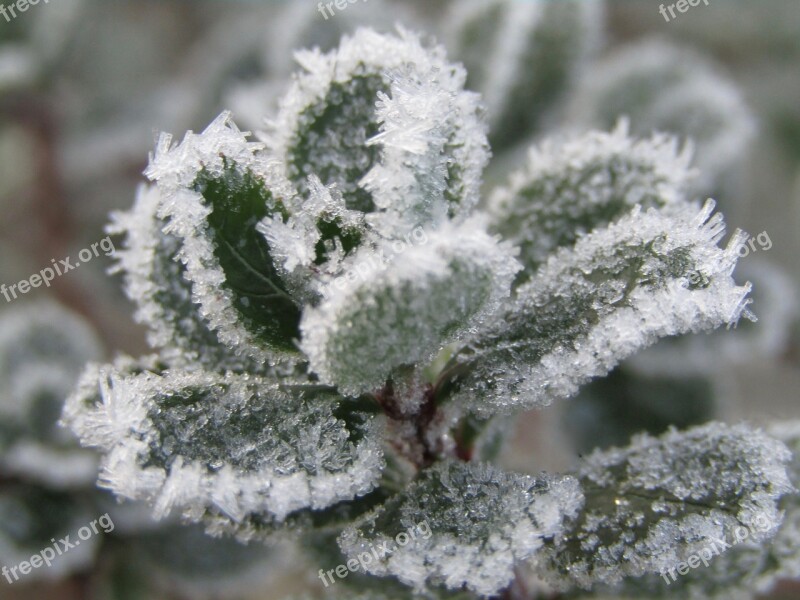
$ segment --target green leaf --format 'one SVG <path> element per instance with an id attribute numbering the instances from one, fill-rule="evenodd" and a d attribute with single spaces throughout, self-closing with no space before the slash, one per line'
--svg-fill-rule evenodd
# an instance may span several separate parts
<path id="1" fill-rule="evenodd" d="M 337 49 L 323 55 L 318 52 L 298 52 L 297 59 L 307 72 L 298 75 L 282 104 L 282 109 L 272 128 L 270 142 L 279 161 L 285 165 L 285 175 L 304 196 L 310 191 L 309 178 L 317 175 L 324 185 L 336 185 L 344 197 L 348 209 L 366 212 L 387 208 L 410 221 L 410 228 L 441 216 L 440 207 L 454 215 L 461 204 L 470 209 L 477 203 L 481 172 L 488 159 L 488 148 L 476 95 L 464 92 L 465 73 L 462 67 L 447 63 L 442 46 L 426 48 L 417 37 L 401 29 L 398 36 L 383 35 L 362 28 L 351 37 L 345 37 Z"/>
<path id="2" fill-rule="evenodd" d="M 317 307 L 305 310 L 301 327 L 303 334 L 302 348 L 310 360 L 312 369 L 327 383 L 338 386 L 344 393 L 357 394 L 381 388 L 395 368 L 431 359 L 445 345 L 462 334 L 468 327 L 494 311 L 510 291 L 510 283 L 518 267 L 509 249 L 484 232 L 478 222 L 468 222 L 459 227 L 448 226 L 427 237 L 424 245 L 407 248 L 386 265 L 374 254 L 361 254 L 361 261 L 351 265 L 348 275 L 329 284 L 326 300 Z"/>
<path id="3" fill-rule="evenodd" d="M 264 145 L 249 142 L 230 120 L 229 113 L 222 113 L 200 136 L 189 132 L 182 143 L 174 147 L 170 136 L 162 135 L 146 173 L 150 179 L 156 181 L 161 195 L 158 216 L 167 222 L 164 232 L 179 239 L 181 243 L 178 258 L 187 266 L 184 275 L 192 282 L 192 300 L 199 305 L 199 311 L 221 342 L 232 348 L 236 354 L 265 362 L 294 354 L 300 316 L 299 302 L 290 296 L 274 262 L 267 241 L 255 226 L 267 216 L 289 217 L 284 204 L 294 193 L 286 181 L 276 174 L 259 152 Z"/>
<path id="4" fill-rule="evenodd" d="M 548 546 L 545 560 L 538 562 L 538 574 L 559 588 L 577 586 L 587 589 L 597 584 L 616 584 L 624 578 L 655 574 L 674 581 L 682 575 L 674 574 L 679 564 L 695 555 L 711 557 L 723 553 L 745 541 L 760 543 L 775 535 L 782 518 L 778 500 L 793 489 L 785 468 L 792 455 L 782 443 L 743 425 L 734 426 L 713 423 L 683 432 L 672 430 L 660 437 L 638 436 L 629 447 L 596 452 L 587 458 L 577 474 L 586 498 L 585 505 L 578 517 L 568 523 L 565 533 Z"/>
<path id="5" fill-rule="evenodd" d="M 139 188 L 134 206 L 129 211 L 112 213 L 112 221 L 106 230 L 112 234 L 126 235 L 124 247 L 117 250 L 115 257 L 118 262 L 114 271 L 124 273 L 126 295 L 137 305 L 136 321 L 148 327 L 148 341 L 172 365 L 184 365 L 199 363 L 207 368 L 258 371 L 265 365 L 237 357 L 231 348 L 221 343 L 216 333 L 201 313 L 200 306 L 193 300 L 191 283 L 187 277 L 187 267 L 178 259 L 182 240 L 162 232 L 167 222 L 157 216 L 162 196 L 156 187 L 143 185 Z"/>
<path id="6" fill-rule="evenodd" d="M 660 208 L 677 204 L 686 197 L 687 185 L 694 173 L 689 167 L 690 153 L 688 147 L 679 153 L 676 139 L 660 134 L 645 140 L 635 140 L 629 137 L 627 121 L 621 121 L 611 133 L 594 131 L 565 141 L 546 142 L 540 147 L 531 148 L 526 166 L 512 175 L 508 185 L 495 191 L 490 197 L 489 206 L 494 230 L 520 247 L 522 261 L 526 268 L 525 274 L 529 277 L 559 248 L 572 246 L 582 235 L 607 225 L 626 214 L 636 206 Z"/>
<path id="7" fill-rule="evenodd" d="M 582 495 L 574 478 L 534 477 L 505 473 L 488 465 L 442 462 L 420 473 L 419 478 L 406 489 L 352 527 L 345 529 L 338 542 L 349 559 L 359 559 L 370 573 L 383 576 L 391 575 L 420 592 L 432 585 L 457 590 L 465 588 L 482 595 L 496 594 L 514 578 L 514 566 L 529 558 L 541 548 L 545 540 L 560 535 L 565 518 L 576 514 L 582 502 Z"/>
<path id="8" fill-rule="evenodd" d="M 9 308 L 0 315 L 0 475 L 12 476 L 58 489 L 90 485 L 96 471 L 96 456 L 78 448 L 74 436 L 57 426 L 64 401 L 73 389 L 84 361 L 98 359 L 102 352 L 100 343 L 91 327 L 77 315 L 51 302 L 39 301 Z"/>
<path id="9" fill-rule="evenodd" d="M 587 57 L 597 49 L 603 18 L 602 4 L 593 0 L 529 0 L 525 2 L 510 0 L 468 0 L 455 3 L 447 17 L 449 46 L 464 64 L 469 74 L 468 86 L 483 94 L 489 112 L 491 144 L 495 150 L 506 148 L 534 135 L 558 105 L 574 82 Z"/>
<path id="10" fill-rule="evenodd" d="M 516 301 L 458 352 L 440 378 L 439 397 L 450 395 L 477 412 L 487 415 L 549 405 L 553 399 L 569 397 L 593 377 L 604 375 L 624 358 L 666 336 L 709 330 L 751 314 L 747 311 L 749 285 L 738 287 L 731 276 L 744 235 L 737 233 L 724 250 L 716 246 L 725 229 L 720 215 L 712 216 L 714 204 L 710 201 L 693 219 L 689 207 L 683 216 L 669 216 L 654 210 L 643 212 L 637 209 L 607 228 L 584 237 L 572 248 L 560 250 L 530 281 L 518 289 Z"/>
<path id="11" fill-rule="evenodd" d="M 320 510 L 365 494 L 376 488 L 383 465 L 380 418 L 364 410 L 360 403 L 345 399 L 320 386 L 281 384 L 252 375 L 218 375 L 202 372 L 167 371 L 161 374 L 147 371 L 134 375 L 96 366 L 85 375 L 82 387 L 69 400 L 64 419 L 88 446 L 98 447 L 105 454 L 100 484 L 125 498 L 148 500 L 159 518 L 176 508 L 190 521 L 204 521 L 211 533 L 232 532 L 245 540 L 266 534 L 304 509 Z M 99 400 L 90 396 L 91 378 L 102 394 Z"/>

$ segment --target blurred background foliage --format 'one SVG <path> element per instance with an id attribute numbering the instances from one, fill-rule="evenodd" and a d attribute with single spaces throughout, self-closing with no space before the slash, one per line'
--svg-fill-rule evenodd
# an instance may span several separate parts
<path id="1" fill-rule="evenodd" d="M 241 127 L 257 131 L 274 111 L 294 66 L 291 49 L 305 47 L 332 48 L 341 35 L 363 24 L 387 31 L 397 23 L 427 32 L 448 45 L 454 57 L 472 67 L 470 85 L 486 94 L 495 158 L 486 179 L 495 184 L 523 162 L 526 148 L 548 135 L 594 127 L 610 128 L 621 114 L 630 116 L 634 133 L 665 130 L 693 139 L 701 174 L 694 193 L 717 197 L 731 227 L 767 233 L 772 243 L 742 260 L 740 278 L 752 280 L 758 323 L 697 338 L 667 340 L 552 410 L 528 414 L 506 439 L 503 462 L 516 470 L 567 469 L 593 448 L 625 444 L 633 433 L 699 424 L 713 418 L 762 424 L 799 417 L 796 392 L 800 386 L 800 329 L 795 300 L 800 279 L 800 6 L 796 0 L 713 0 L 665 23 L 655 0 L 584 0 L 594 8 L 576 7 L 582 0 L 552 0 L 530 36 L 506 95 L 497 100 L 498 74 L 509 59 L 496 0 L 373 0 L 352 4 L 325 20 L 314 1 L 62 0 L 38 5 L 9 22 L 0 18 L 0 282 L 14 283 L 103 238 L 109 211 L 130 206 L 157 131 L 202 130 L 222 109 L 231 109 Z M 143 330 L 135 325 L 118 279 L 105 274 L 111 260 L 102 256 L 9 304 L 0 297 L 0 564 L 12 565 L 44 547 L 51 537 L 70 532 L 108 511 L 116 526 L 112 533 L 96 537 L 58 569 L 41 569 L 12 587 L 0 580 L 0 598 L 119 599 L 156 598 L 275 598 L 319 588 L 315 565 L 305 565 L 290 544 L 243 547 L 173 522 L 155 524 L 141 507 L 120 504 L 94 487 L 95 457 L 57 428 L 58 409 L 86 361 L 146 351 Z M 797 598 L 800 589 L 787 582 L 770 597 Z"/>

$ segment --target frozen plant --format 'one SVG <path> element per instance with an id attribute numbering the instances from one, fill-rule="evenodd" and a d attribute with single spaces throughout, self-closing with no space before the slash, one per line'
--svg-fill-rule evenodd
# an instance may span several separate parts
<path id="1" fill-rule="evenodd" d="M 726 226 L 710 200 L 701 205 L 689 197 L 690 152 L 663 134 L 633 140 L 624 121 L 611 131 L 548 141 L 531 150 L 529 162 L 478 210 L 489 147 L 480 97 L 465 90 L 466 70 L 409 31 L 383 36 L 365 28 L 326 54 L 316 50 L 296 53 L 301 66 L 262 140 L 253 140 L 224 112 L 201 134 L 189 132 L 180 144 L 161 136 L 132 210 L 115 214 L 109 231 L 127 236 L 117 266 L 158 356 L 88 366 L 62 417 L 86 444 L 104 452 L 99 483 L 124 498 L 148 501 L 159 516 L 177 513 L 215 535 L 231 534 L 246 542 L 292 533 L 320 556 L 331 549 L 323 541 L 338 540 L 337 556 L 324 564 L 344 564 L 426 521 L 431 535 L 411 539 L 364 565 L 377 579 L 350 575 L 368 597 L 491 597 L 520 587 L 527 566 L 544 585 L 576 592 L 653 576 L 732 528 L 764 522 L 759 544 L 780 531 L 782 499 L 795 491 L 785 469 L 793 454 L 781 443 L 754 429 L 717 423 L 635 440 L 630 447 L 593 453 L 575 473 L 530 475 L 507 472 L 489 463 L 512 415 L 570 397 L 583 385 L 662 337 L 706 331 L 749 317 L 749 287 L 731 278 L 745 235 L 736 231 L 721 248 Z"/>

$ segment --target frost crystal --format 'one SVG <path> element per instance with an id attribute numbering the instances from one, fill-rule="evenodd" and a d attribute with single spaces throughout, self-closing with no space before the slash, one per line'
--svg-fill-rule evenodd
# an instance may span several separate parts
<path id="1" fill-rule="evenodd" d="M 639 208 L 607 228 L 581 238 L 573 248 L 563 248 L 542 267 L 533 279 L 518 289 L 516 300 L 504 315 L 483 331 L 454 358 L 454 372 L 462 373 L 456 383 L 456 397 L 483 414 L 549 405 L 553 399 L 569 397 L 590 378 L 606 374 L 621 360 L 665 336 L 709 330 L 726 323 L 735 323 L 741 315 L 750 316 L 746 298 L 751 286 L 737 286 L 731 276 L 744 235 L 737 231 L 725 250 L 716 246 L 724 233 L 724 223 L 720 214 L 712 215 L 714 204 L 711 200 L 697 216 L 668 216 L 653 209 L 643 213 Z"/>
<path id="2" fill-rule="evenodd" d="M 575 479 L 545 476 L 535 477 L 505 473 L 488 465 L 443 462 L 426 471 L 404 491 L 342 534 L 339 541 L 342 551 L 351 559 L 371 549 L 388 547 L 391 551 L 369 565 L 369 572 L 376 575 L 392 575 L 421 591 L 431 584 L 458 590 L 465 586 L 483 596 L 494 594 L 507 585 L 514 576 L 514 565 L 531 557 L 542 547 L 544 540 L 561 534 L 565 518 L 574 518 L 581 506 L 583 497 Z"/>
<path id="3" fill-rule="evenodd" d="M 180 239 L 162 232 L 166 223 L 157 216 L 161 196 L 155 186 L 143 186 L 139 188 L 134 205 L 130 211 L 112 213 L 112 223 L 106 228 L 109 233 L 126 235 L 124 247 L 117 250 L 114 257 L 119 261 L 112 271 L 124 273 L 126 294 L 137 305 L 136 320 L 148 327 L 150 344 L 161 351 L 166 360 L 173 364 L 189 365 L 197 363 L 210 367 L 242 368 L 242 360 L 236 358 L 229 348 L 223 345 L 200 314 L 199 307 L 192 301 L 192 285 L 185 275 L 186 267 L 177 259 L 180 249 Z"/>
<path id="4" fill-rule="evenodd" d="M 746 427 L 713 423 L 683 432 L 671 431 L 658 438 L 645 435 L 637 436 L 629 448 L 594 452 L 577 473 L 587 499 L 585 507 L 577 519 L 569 523 L 566 536 L 556 539 L 547 561 L 540 564 L 540 574 L 560 587 L 572 584 L 587 588 L 597 583 L 614 584 L 626 577 L 668 573 L 688 557 L 721 541 L 734 546 L 736 537 L 757 543 L 774 536 L 782 520 L 778 499 L 793 490 L 785 468 L 792 455 L 782 443 Z"/>
<path id="5" fill-rule="evenodd" d="M 305 386 L 284 388 L 254 376 L 172 372 L 129 374 L 95 366 L 89 368 L 77 393 L 69 399 L 64 419 L 80 434 L 83 444 L 100 448 L 104 453 L 100 483 L 125 498 L 150 500 L 159 518 L 178 508 L 187 519 L 206 522 L 212 531 L 231 531 L 246 539 L 304 509 L 321 509 L 369 492 L 375 485 L 383 465 L 380 438 L 380 420 L 335 402 L 336 394 Z M 99 392 L 91 396 L 92 379 Z"/>
<path id="6" fill-rule="evenodd" d="M 485 134 L 475 114 L 477 105 L 473 95 L 462 91 L 465 75 L 462 67 L 447 64 L 443 47 L 424 48 L 416 35 L 400 30 L 398 37 L 380 35 L 370 30 L 360 29 L 351 37 L 345 37 L 338 48 L 324 55 L 315 50 L 298 53 L 297 59 L 306 71 L 295 80 L 282 105 L 268 138 L 275 155 L 285 167 L 285 175 L 304 193 L 307 189 L 307 177 L 317 175 L 325 185 L 336 184 L 343 194 L 348 207 L 370 213 L 378 203 L 372 194 L 386 189 L 395 197 L 410 185 L 419 187 L 413 199 L 401 199 L 416 205 L 430 201 L 421 195 L 432 180 L 434 190 L 442 188 L 441 168 L 449 169 L 448 200 L 474 205 L 480 172 L 486 160 Z M 390 171 L 401 159 L 422 152 L 426 154 L 419 159 L 420 165 L 406 174 Z M 398 129 L 411 121 L 417 130 L 400 134 Z M 404 92 L 417 88 L 424 93 L 418 98 L 409 98 Z M 361 180 L 382 161 L 384 165 L 369 176 L 364 187 Z M 422 179 L 411 185 L 408 179 L 421 175 Z M 382 128 L 383 132 L 373 143 L 368 143 Z M 445 119 L 437 123 L 436 115 Z"/>

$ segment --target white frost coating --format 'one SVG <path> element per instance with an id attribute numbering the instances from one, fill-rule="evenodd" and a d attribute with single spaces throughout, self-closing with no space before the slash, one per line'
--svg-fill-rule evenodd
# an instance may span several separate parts
<path id="1" fill-rule="evenodd" d="M 249 133 L 240 131 L 230 119 L 230 113 L 224 112 L 218 117 L 199 135 L 189 131 L 180 145 L 172 146 L 172 135 L 162 134 L 145 173 L 151 180 L 156 181 L 161 195 L 158 216 L 169 221 L 163 232 L 179 237 L 183 241 L 178 256 L 186 267 L 186 276 L 192 283 L 192 298 L 200 307 L 200 313 L 222 342 L 233 349 L 236 354 L 267 363 L 279 358 L 274 350 L 268 348 L 246 329 L 233 305 L 233 296 L 224 286 L 226 279 L 216 256 L 207 220 L 211 210 L 205 203 L 201 194 L 190 189 L 203 168 L 213 174 L 221 174 L 223 170 L 223 158 L 243 169 L 247 168 L 263 179 L 267 188 L 278 198 L 290 198 L 294 193 L 289 184 L 275 173 L 276 167 L 260 153 L 264 148 L 264 144 L 247 141 Z"/>
<path id="2" fill-rule="evenodd" d="M 428 235 L 425 245 L 407 247 L 397 253 L 398 240 L 386 246 L 386 252 L 395 254 L 389 264 L 375 269 L 375 251 L 369 249 L 357 254 L 346 275 L 331 282 L 323 292 L 325 299 L 318 307 L 305 309 L 301 326 L 303 336 L 301 347 L 309 358 L 312 368 L 325 382 L 339 386 L 344 393 L 356 394 L 381 387 L 393 368 L 431 359 L 443 347 L 494 314 L 509 295 L 513 278 L 520 268 L 511 247 L 486 233 L 482 221 L 475 218 L 458 225 L 447 223 L 439 230 Z"/>
<path id="3" fill-rule="evenodd" d="M 756 130 L 755 119 L 735 85 L 719 74 L 719 69 L 700 54 L 655 38 L 626 46 L 595 66 L 580 83 L 571 110 L 574 120 L 581 125 L 607 127 L 620 116 L 627 115 L 631 118 L 633 131 L 644 134 L 654 129 L 672 132 L 695 140 L 700 177 L 696 184 L 705 190 L 733 164 L 742 157 Z M 640 93 L 632 96 L 628 91 L 634 86 Z"/>
<path id="4" fill-rule="evenodd" d="M 597 451 L 587 458 L 577 474 L 586 493 L 586 505 L 580 518 L 565 537 L 558 540 L 549 561 L 540 563 L 540 574 L 559 587 L 579 586 L 587 589 L 599 583 L 614 584 L 626 578 L 667 572 L 692 555 L 708 548 L 714 540 L 734 541 L 736 528 L 748 527 L 747 538 L 750 542 L 762 542 L 774 536 L 784 517 L 777 501 L 794 490 L 785 469 L 792 455 L 782 443 L 744 425 L 729 426 L 716 422 L 682 432 L 672 430 L 657 438 L 647 435 L 636 436 L 629 447 Z"/>
<path id="5" fill-rule="evenodd" d="M 380 418 L 355 427 L 361 439 L 351 443 L 349 429 L 331 413 L 337 405 L 330 395 L 318 398 L 291 395 L 260 377 L 167 371 L 163 376 L 147 372 L 131 377 L 98 367 L 83 380 L 85 390 L 90 376 L 99 376 L 100 399 L 92 403 L 76 396 L 64 418 L 80 436 L 83 444 L 98 447 L 105 453 L 99 483 L 124 498 L 148 500 L 159 518 L 177 509 L 189 520 L 211 522 L 216 533 L 225 530 L 247 540 L 258 534 L 256 521 L 264 525 L 283 522 L 296 510 L 325 508 L 340 501 L 350 500 L 373 489 L 383 467 Z M 201 399 L 187 403 L 179 401 L 190 396 Z"/>
<path id="6" fill-rule="evenodd" d="M 751 364 L 755 361 L 773 360 L 783 354 L 789 346 L 792 330 L 785 325 L 794 321 L 798 314 L 798 299 L 794 281 L 784 272 L 769 262 L 755 258 L 743 258 L 736 270 L 742 277 L 753 282 L 754 303 L 758 305 L 759 318 L 757 324 L 739 327 L 734 330 L 715 332 L 707 336 L 694 336 L 666 340 L 631 357 L 627 364 L 644 374 L 657 376 L 661 375 L 684 376 L 691 374 L 703 375 L 735 365 Z"/>
<path id="7" fill-rule="evenodd" d="M 468 215 L 478 202 L 481 176 L 489 158 L 485 124 L 481 121 L 478 95 L 463 90 L 466 77 L 463 67 L 456 65 L 446 69 L 436 65 L 418 65 L 391 73 L 391 95 L 379 92 L 376 112 L 382 132 L 368 141 L 368 145 L 378 144 L 383 148 L 380 163 L 371 169 L 361 181 L 361 186 L 372 192 L 376 206 L 388 213 L 389 226 L 377 227 L 398 236 L 419 225 L 436 227 L 452 214 Z M 421 71 L 425 66 L 431 68 L 430 72 Z"/>
<path id="8" fill-rule="evenodd" d="M 751 285 L 737 286 L 731 276 L 745 237 L 742 232 L 735 232 L 725 250 L 716 246 L 726 231 L 721 214 L 712 215 L 715 204 L 709 200 L 700 213 L 693 217 L 668 216 L 653 209 L 643 212 L 637 209 L 607 228 L 583 237 L 573 248 L 562 249 L 545 264 L 533 279 L 518 290 L 517 300 L 504 319 L 515 319 L 516 325 L 501 321 L 477 336 L 471 360 L 477 367 L 456 395 L 478 412 L 487 415 L 549 405 L 553 399 L 570 397 L 591 378 L 604 375 L 622 360 L 663 337 L 711 330 L 723 324 L 734 324 L 742 316 L 754 318 L 748 308 Z M 676 251 L 688 252 L 690 272 L 667 276 L 649 285 L 637 285 L 627 291 L 623 280 L 608 284 L 587 279 L 587 275 L 602 268 L 622 248 L 653 242 L 658 256 L 665 256 Z M 553 302 L 567 302 L 578 294 L 591 296 L 597 320 L 583 332 L 559 331 L 563 324 L 536 323 L 537 313 Z M 533 321 L 533 329 L 545 327 L 528 338 L 513 333 L 516 327 L 525 327 L 526 320 Z M 690 290 L 690 275 L 701 273 L 709 285 Z M 537 338 L 543 336 L 554 336 L 552 340 Z"/>
<path id="9" fill-rule="evenodd" d="M 192 284 L 181 276 L 181 265 L 166 266 L 177 259 L 179 240 L 163 233 L 164 221 L 157 216 L 162 196 L 155 186 L 140 185 L 134 205 L 129 211 L 116 211 L 111 214 L 111 222 L 105 230 L 110 234 L 125 235 L 124 247 L 118 249 L 115 255 L 117 263 L 110 269 L 110 273 L 123 273 L 126 296 L 136 304 L 135 321 L 148 327 L 148 343 L 154 348 L 171 364 L 189 366 L 198 362 L 227 368 L 241 368 L 241 360 L 236 359 L 233 353 L 221 345 L 215 332 L 210 329 L 200 314 L 199 307 L 192 302 Z M 181 314 L 182 308 L 189 314 Z"/>
<path id="10" fill-rule="evenodd" d="M 574 518 L 584 500 L 577 481 L 571 477 L 530 476 L 506 473 L 486 464 L 445 463 L 434 465 L 400 495 L 344 531 L 339 538 L 340 549 L 350 558 L 357 558 L 360 553 L 388 544 L 395 551 L 366 566 L 370 573 L 382 576 L 393 575 L 422 593 L 429 584 L 443 585 L 451 589 L 467 588 L 483 596 L 493 595 L 505 587 L 514 577 L 514 567 L 532 556 L 543 546 L 544 540 L 562 534 L 565 518 Z M 406 546 L 396 544 L 396 535 L 404 532 L 410 539 Z"/>
<path id="11" fill-rule="evenodd" d="M 352 36 L 343 38 L 338 48 L 324 55 L 317 50 L 298 52 L 295 58 L 306 71 L 298 76 L 281 104 L 281 111 L 265 137 L 285 170 L 284 175 L 302 188 L 307 176 L 324 169 L 360 171 L 365 175 L 371 166 L 366 154 L 368 125 L 382 119 L 385 124 L 385 135 L 376 139 L 386 147 L 384 159 L 387 169 L 378 168 L 363 184 L 377 192 L 386 190 L 395 198 L 412 204 L 400 195 L 414 173 L 403 175 L 393 170 L 402 165 L 399 154 L 427 149 L 435 157 L 443 134 L 456 148 L 444 150 L 451 158 L 437 156 L 429 168 L 434 171 L 442 169 L 440 161 L 462 167 L 454 194 L 465 202 L 467 209 L 476 203 L 481 171 L 488 157 L 483 126 L 475 113 L 478 107 L 475 95 L 462 90 L 466 75 L 462 67 L 447 63 L 443 46 L 424 47 L 416 35 L 399 28 L 397 36 L 382 35 L 368 29 L 360 29 Z M 327 106 L 342 101 L 342 93 L 355 95 L 347 98 L 346 115 L 359 120 L 343 130 L 301 133 L 318 119 Z M 355 80 L 365 77 L 377 77 L 381 83 L 369 98 L 356 92 Z M 346 198 L 358 190 L 359 180 L 346 180 L 333 176 L 326 184 L 336 183 Z M 296 165 L 294 160 L 298 135 L 308 147 L 307 165 Z M 397 131 L 411 118 L 414 122 L 413 143 L 410 147 L 408 134 L 400 143 Z M 427 94 L 416 100 L 402 94 L 404 85 L 417 86 Z M 391 100 L 385 97 L 378 107 L 380 87 L 388 91 L 393 77 L 397 83 Z M 437 124 L 443 131 L 431 131 L 433 112 L 445 119 Z M 414 120 L 420 109 L 426 109 L 424 121 Z"/>
<path id="12" fill-rule="evenodd" d="M 325 260 L 320 264 L 314 264 L 317 254 L 316 246 L 322 237 L 317 222 L 336 223 L 344 231 L 359 231 L 365 238 L 368 234 L 365 228 L 363 213 L 347 209 L 341 194 L 335 186 L 325 187 L 317 177 L 312 175 L 309 179 L 307 197 L 295 197 L 289 204 L 291 216 L 286 223 L 279 218 L 266 217 L 257 226 L 257 230 L 264 235 L 270 246 L 273 256 L 283 271 L 284 278 L 298 297 L 311 298 L 311 293 L 325 278 L 340 274 L 344 252 L 338 239 L 325 241 L 326 249 Z"/>
<path id="13" fill-rule="evenodd" d="M 628 119 L 621 119 L 611 133 L 595 131 L 561 140 L 549 139 L 540 146 L 531 148 L 524 168 L 513 173 L 508 186 L 497 188 L 489 198 L 488 210 L 498 231 L 521 247 L 524 261 L 531 270 L 542 263 L 560 246 L 571 244 L 580 236 L 630 211 L 634 206 L 653 207 L 670 207 L 686 199 L 687 188 L 697 173 L 691 168 L 692 150 L 688 143 L 679 149 L 676 137 L 657 133 L 648 139 L 638 140 L 630 137 Z"/>

